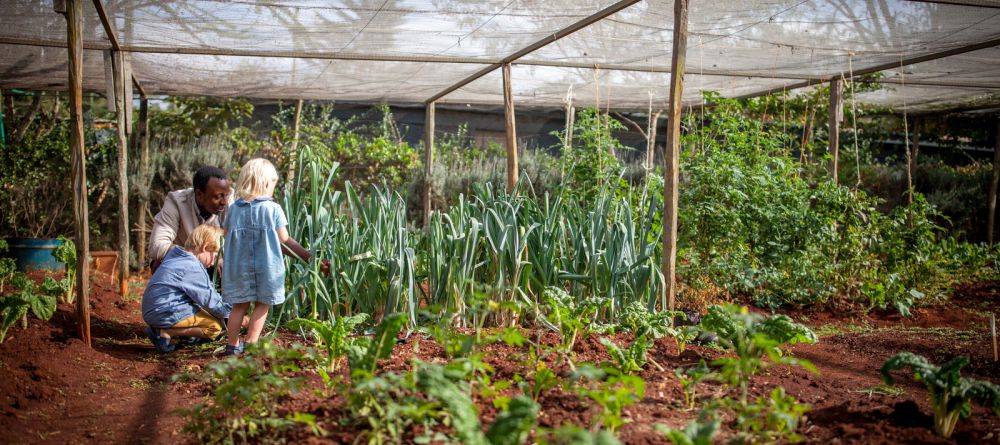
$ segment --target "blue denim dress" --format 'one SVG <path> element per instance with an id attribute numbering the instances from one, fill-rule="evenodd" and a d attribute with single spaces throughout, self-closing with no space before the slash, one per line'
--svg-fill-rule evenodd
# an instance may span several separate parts
<path id="1" fill-rule="evenodd" d="M 280 206 L 269 198 L 261 197 L 250 201 L 239 199 L 229 207 L 224 224 L 226 231 L 224 247 L 225 251 L 222 279 L 222 292 L 224 302 L 231 304 L 257 302 L 269 305 L 281 304 L 285 298 L 285 267 L 277 230 L 288 225 L 286 217 Z"/>

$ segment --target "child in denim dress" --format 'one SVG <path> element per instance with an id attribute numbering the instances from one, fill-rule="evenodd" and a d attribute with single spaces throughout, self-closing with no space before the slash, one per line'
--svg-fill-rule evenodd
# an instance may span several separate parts
<path id="1" fill-rule="evenodd" d="M 257 341 L 263 329 L 269 307 L 283 302 L 285 298 L 285 268 L 282 252 L 283 247 L 306 262 L 313 256 L 288 235 L 288 222 L 280 206 L 271 199 L 279 177 L 275 167 L 265 159 L 258 158 L 248 161 L 241 169 L 237 185 L 238 200 L 229 206 L 224 224 L 226 232 L 224 245 L 226 258 L 223 263 L 222 286 L 223 301 L 233 306 L 227 327 L 228 340 L 224 355 L 237 355 L 243 352 L 244 343 L 251 344 Z M 249 317 L 249 323 L 245 342 L 240 342 L 240 321 L 250 308 L 252 302 L 254 307 Z"/>

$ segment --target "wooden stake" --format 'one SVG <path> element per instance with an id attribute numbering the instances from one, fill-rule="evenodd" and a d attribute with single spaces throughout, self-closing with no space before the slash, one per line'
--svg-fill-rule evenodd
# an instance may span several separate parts
<path id="1" fill-rule="evenodd" d="M 124 299 L 128 294 L 128 280 L 130 272 L 129 213 L 127 162 L 126 116 L 128 108 L 125 101 L 131 101 L 131 97 L 126 97 L 126 84 L 129 83 L 126 79 L 125 59 L 123 53 L 119 51 L 112 51 L 114 65 L 114 99 L 116 110 L 116 118 L 118 157 L 119 218 L 118 233 L 119 255 L 119 295 Z"/>
<path id="2" fill-rule="evenodd" d="M 911 169 L 911 178 L 915 178 L 916 171 L 918 160 L 920 140 L 920 136 L 923 120 L 919 115 L 914 118 L 914 132 L 912 144 Z"/>
<path id="3" fill-rule="evenodd" d="M 425 166 L 424 171 L 425 175 L 424 180 L 424 194 L 423 198 L 424 212 L 424 226 L 428 227 L 432 205 L 433 177 L 434 151 L 435 113 L 435 102 L 426 103 L 425 122 L 425 132 L 424 136 L 425 154 L 424 160 Z"/>
<path id="4" fill-rule="evenodd" d="M 89 275 L 89 222 L 86 179 L 86 155 L 84 147 L 84 138 L 82 108 L 83 52 L 83 9 L 82 0 L 65 0 L 65 12 L 68 34 L 67 40 L 68 56 L 69 97 L 71 117 L 70 143 L 72 152 L 75 230 L 77 253 L 77 312 L 80 337 L 87 348 L 91 348 L 89 301 L 88 293 Z"/>
<path id="5" fill-rule="evenodd" d="M 988 211 L 987 234 L 987 240 L 989 245 L 993 245 L 994 237 L 994 226 L 996 210 L 996 199 L 998 183 L 1000 183 L 1000 118 L 998 118 L 997 123 L 996 141 L 995 145 L 991 183 L 988 195 Z"/>
<path id="6" fill-rule="evenodd" d="M 293 184 L 294 182 L 296 170 L 295 165 L 298 157 L 297 148 L 300 138 L 300 126 L 301 114 L 303 106 L 303 99 L 297 99 L 293 119 L 293 138 L 291 144 L 288 164 L 287 169 L 286 180 L 288 184 Z"/>
<path id="7" fill-rule="evenodd" d="M 140 104 L 138 130 L 136 135 L 134 136 L 138 142 L 140 155 L 140 176 L 145 185 L 146 192 L 139 195 L 138 220 L 138 246 L 137 250 L 140 269 L 144 269 L 146 265 L 146 235 L 147 231 L 146 224 L 146 214 L 148 211 L 148 204 L 150 180 L 149 175 L 149 142 L 148 119 L 148 99 L 142 96 Z"/>
<path id="8" fill-rule="evenodd" d="M 505 121 L 506 147 L 507 149 L 507 185 L 509 193 L 513 191 L 519 177 L 519 167 L 518 152 L 516 138 L 515 114 L 511 83 L 511 65 L 508 63 L 502 66 Z"/>
<path id="9" fill-rule="evenodd" d="M 914 200 L 912 174 L 913 172 L 913 165 L 912 152 L 910 146 L 910 135 L 908 118 L 906 117 L 904 112 L 904 132 L 905 142 L 904 147 L 906 159 L 906 172 L 907 188 L 908 204 L 912 205 Z"/>
<path id="10" fill-rule="evenodd" d="M 831 161 L 829 170 L 833 183 L 838 184 L 839 143 L 840 123 L 842 119 L 843 109 L 843 88 L 841 78 L 834 78 L 830 83 L 829 116 L 829 152 L 831 156 Z"/>
<path id="11" fill-rule="evenodd" d="M 674 25 L 670 89 L 669 93 L 667 137 L 664 156 L 665 166 L 664 172 L 665 186 L 664 194 L 665 202 L 663 233 L 663 257 L 662 262 L 667 308 L 671 311 L 675 310 L 676 287 L 676 250 L 679 168 L 679 150 L 681 105 L 686 61 L 687 28 L 688 16 L 688 0 L 675 0 Z"/>
<path id="12" fill-rule="evenodd" d="M 992 338 L 993 354 L 994 358 L 994 362 L 1000 360 L 1000 357 L 998 357 L 998 344 L 996 331 L 995 314 L 991 313 L 990 316 L 990 326 Z"/>

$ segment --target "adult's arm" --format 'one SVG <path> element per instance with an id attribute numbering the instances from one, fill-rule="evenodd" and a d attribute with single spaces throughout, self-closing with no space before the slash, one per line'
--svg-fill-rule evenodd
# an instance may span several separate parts
<path id="1" fill-rule="evenodd" d="M 176 201 L 168 195 L 162 208 L 153 219 L 153 224 L 150 236 L 148 252 L 151 261 L 161 262 L 174 244 L 180 223 L 180 212 Z"/>

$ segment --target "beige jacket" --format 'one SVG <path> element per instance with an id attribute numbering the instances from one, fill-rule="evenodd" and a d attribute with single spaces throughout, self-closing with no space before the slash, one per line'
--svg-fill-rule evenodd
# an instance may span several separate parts
<path id="1" fill-rule="evenodd" d="M 200 225 L 205 223 L 221 227 L 225 214 L 225 209 L 221 215 L 212 215 L 207 220 L 202 218 L 198 209 L 193 188 L 181 189 L 168 194 L 160 211 L 154 218 L 149 242 L 148 255 L 152 263 L 160 263 L 174 245 L 183 247 L 192 231 Z"/>

